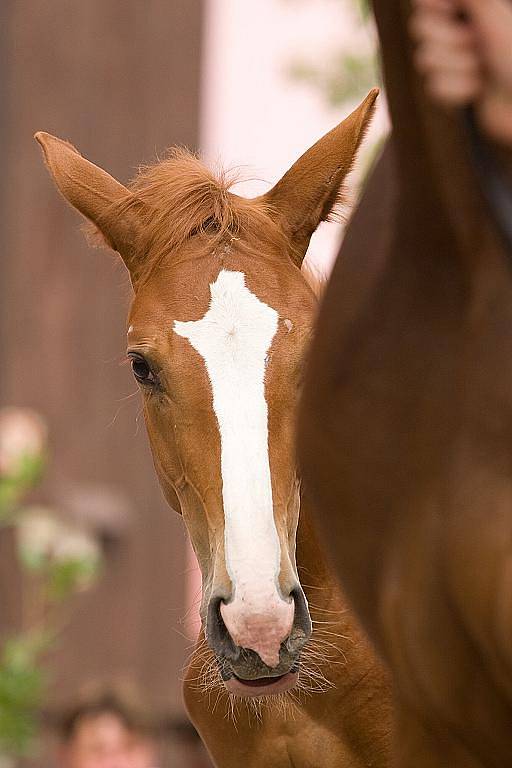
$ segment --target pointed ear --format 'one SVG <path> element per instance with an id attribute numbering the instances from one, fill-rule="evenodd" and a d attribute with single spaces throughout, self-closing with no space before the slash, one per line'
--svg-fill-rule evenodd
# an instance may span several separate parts
<path id="1" fill-rule="evenodd" d="M 311 236 L 321 222 L 326 220 L 341 196 L 343 182 L 353 165 L 356 155 L 373 115 L 375 104 L 379 91 L 375 87 L 356 110 L 341 123 L 322 138 L 295 162 L 291 168 L 272 189 L 260 199 L 267 203 L 277 217 L 286 234 L 291 240 L 299 265 L 305 255 Z"/>
<path id="2" fill-rule="evenodd" d="M 84 158 L 80 154 L 71 144 L 44 132 L 37 132 L 34 137 L 42 147 L 46 163 L 58 188 L 67 201 L 89 220 L 94 223 L 112 249 L 119 253 L 131 273 L 135 272 L 134 253 L 134 246 L 139 233 L 140 225 L 138 217 L 130 203 L 132 196 L 129 190 L 107 173 Z M 116 207 L 120 209 L 119 215 L 109 215 Z"/>

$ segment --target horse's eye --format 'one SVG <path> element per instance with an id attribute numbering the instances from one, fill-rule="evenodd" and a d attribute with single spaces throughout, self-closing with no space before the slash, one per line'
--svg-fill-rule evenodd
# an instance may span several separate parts
<path id="1" fill-rule="evenodd" d="M 141 355 L 130 355 L 132 370 L 137 381 L 143 384 L 156 384 L 156 378 L 147 361 Z"/>

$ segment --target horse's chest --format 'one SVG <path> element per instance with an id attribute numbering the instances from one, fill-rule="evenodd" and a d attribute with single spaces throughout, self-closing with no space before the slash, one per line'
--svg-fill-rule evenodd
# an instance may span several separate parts
<path id="1" fill-rule="evenodd" d="M 286 722 L 281 721 L 273 727 L 269 724 L 266 729 L 267 733 L 261 744 L 258 756 L 254 763 L 254 768 L 270 767 L 275 768 L 346 768 L 354 766 L 354 757 L 349 748 L 336 736 L 328 729 L 322 727 L 316 722 L 299 716 Z"/>

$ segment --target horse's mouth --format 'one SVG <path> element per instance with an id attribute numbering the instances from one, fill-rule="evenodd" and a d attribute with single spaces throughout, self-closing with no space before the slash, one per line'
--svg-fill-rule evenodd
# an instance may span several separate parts
<path id="1" fill-rule="evenodd" d="M 274 669 L 264 664 L 256 652 L 250 649 L 238 648 L 235 658 L 230 659 L 216 655 L 216 659 L 221 679 L 228 692 L 237 696 L 245 698 L 268 697 L 284 693 L 296 687 L 299 678 L 300 654 L 291 652 L 283 641 L 280 652 L 280 664 Z"/>
<path id="2" fill-rule="evenodd" d="M 240 678 L 233 674 L 230 678 L 224 681 L 224 685 L 229 692 L 243 698 L 269 696 L 284 693 L 290 690 L 296 686 L 298 679 L 298 668 L 276 677 L 264 677 L 247 680 Z"/>
<path id="3" fill-rule="evenodd" d="M 246 670 L 239 669 L 235 670 L 229 663 L 223 662 L 221 666 L 221 676 L 227 691 L 239 697 L 251 698 L 277 695 L 291 690 L 297 685 L 299 674 L 300 663 L 298 659 L 288 669 L 280 674 L 266 674 L 264 669 L 260 677 L 251 670 L 252 674 Z"/>

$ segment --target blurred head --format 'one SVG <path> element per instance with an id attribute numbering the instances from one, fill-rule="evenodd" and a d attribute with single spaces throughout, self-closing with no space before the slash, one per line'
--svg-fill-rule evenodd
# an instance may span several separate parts
<path id="1" fill-rule="evenodd" d="M 155 745 L 145 725 L 137 714 L 118 698 L 109 695 L 76 707 L 65 721 L 62 733 L 62 742 L 59 753 L 59 768 L 153 768 L 157 765 Z"/>

